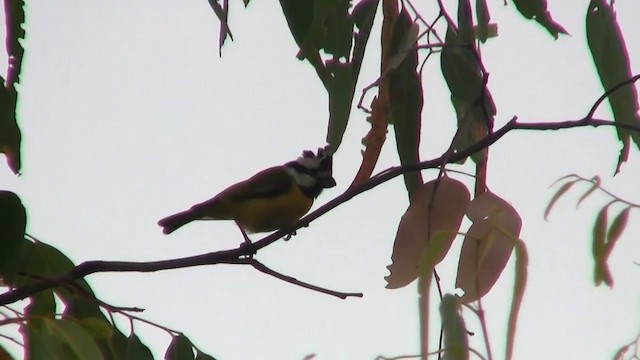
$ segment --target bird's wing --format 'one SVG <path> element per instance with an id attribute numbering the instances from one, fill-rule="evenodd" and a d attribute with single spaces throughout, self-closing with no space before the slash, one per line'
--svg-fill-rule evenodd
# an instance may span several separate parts
<path id="1" fill-rule="evenodd" d="M 250 178 L 223 191 L 219 196 L 234 201 L 240 201 L 254 199 L 275 197 L 288 192 L 293 184 L 293 179 L 285 172 L 283 167 L 279 166 L 266 169 L 258 173 Z"/>

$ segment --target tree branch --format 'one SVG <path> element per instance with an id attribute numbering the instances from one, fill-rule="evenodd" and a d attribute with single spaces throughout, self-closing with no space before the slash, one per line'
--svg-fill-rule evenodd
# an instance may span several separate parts
<path id="1" fill-rule="evenodd" d="M 262 263 L 257 260 L 253 258 L 249 258 L 245 259 L 242 259 L 237 263 L 242 264 L 247 264 L 253 266 L 257 270 L 261 272 L 286 282 L 308 289 L 330 295 L 343 299 L 345 299 L 348 297 L 363 297 L 363 293 L 347 293 L 335 291 L 324 288 L 301 281 L 293 277 L 282 274 L 271 269 Z"/>
<path id="2" fill-rule="evenodd" d="M 279 230 L 255 242 L 250 246 L 242 246 L 232 249 L 213 252 L 194 256 L 151 262 L 96 261 L 83 262 L 67 272 L 57 277 L 39 280 L 0 294 L 0 306 L 13 303 L 26 298 L 38 292 L 57 287 L 94 273 L 105 272 L 149 272 L 206 265 L 223 264 L 245 264 L 249 262 L 249 257 L 259 250 L 275 242 L 291 232 L 307 226 L 313 221 L 340 205 L 350 200 L 356 196 L 407 172 L 435 168 L 448 163 L 455 163 L 479 151 L 492 145 L 509 132 L 515 130 L 534 130 L 539 131 L 564 129 L 590 126 L 594 127 L 609 126 L 640 132 L 640 126 L 617 123 L 613 121 L 591 118 L 594 112 L 604 99 L 623 86 L 630 84 L 640 79 L 640 75 L 637 75 L 605 92 L 594 104 L 586 117 L 581 119 L 555 122 L 540 122 L 522 123 L 517 121 L 517 117 L 513 118 L 502 127 L 464 150 L 456 152 L 446 152 L 439 157 L 419 163 L 389 168 L 376 175 L 361 185 L 349 188 L 342 194 L 336 197 L 301 219 L 293 226 L 285 230 Z M 280 279 L 286 280 L 271 273 L 265 272 Z M 295 285 L 303 286 L 301 281 Z"/>

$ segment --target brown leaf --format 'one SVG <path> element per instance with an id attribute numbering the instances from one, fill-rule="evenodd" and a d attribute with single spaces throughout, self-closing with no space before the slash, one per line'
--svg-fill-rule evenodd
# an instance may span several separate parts
<path id="1" fill-rule="evenodd" d="M 419 267 L 422 254 L 438 247 L 437 254 L 431 254 L 433 259 L 433 265 L 439 263 L 447 253 L 460 227 L 461 222 L 470 200 L 470 195 L 465 185 L 444 175 L 440 180 L 431 181 L 423 185 L 412 194 L 411 204 L 401 219 L 396 236 L 392 257 L 392 264 L 388 266 L 391 274 L 386 277 L 387 283 L 387 288 L 399 288 L 407 285 L 416 279 L 419 275 Z M 439 239 L 436 244 L 429 244 L 429 235 L 433 238 L 437 235 Z"/>
<path id="2" fill-rule="evenodd" d="M 490 192 L 485 192 L 477 197 L 471 202 L 467 216 L 472 220 L 473 224 L 465 237 L 459 261 L 456 285 L 466 292 L 460 300 L 465 303 L 474 301 L 485 295 L 492 287 L 500 276 L 510 257 L 521 229 L 522 221 L 515 209 L 504 200 Z"/>

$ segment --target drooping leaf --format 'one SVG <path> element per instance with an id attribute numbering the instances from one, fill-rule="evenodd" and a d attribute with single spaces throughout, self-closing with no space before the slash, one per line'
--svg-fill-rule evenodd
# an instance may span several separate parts
<path id="1" fill-rule="evenodd" d="M 21 164 L 21 156 L 20 151 L 21 137 L 21 133 L 17 123 L 16 108 L 18 93 L 16 86 L 20 81 L 21 67 L 24 53 L 24 49 L 20 42 L 25 36 L 25 32 L 23 27 L 25 19 L 23 0 L 4 0 L 5 12 L 6 46 L 8 61 L 6 85 L 3 78 L 0 90 L 0 153 L 4 153 L 7 159 L 8 166 L 16 174 L 20 174 Z"/>
<path id="2" fill-rule="evenodd" d="M 326 2 L 333 2 L 333 6 L 327 8 L 323 21 L 326 33 L 325 40 L 320 47 L 325 53 L 330 54 L 335 58 L 342 58 L 349 61 L 353 42 L 353 32 L 354 24 L 352 16 L 349 14 L 350 0 L 323 0 Z"/>
<path id="3" fill-rule="evenodd" d="M 399 55 L 403 55 L 400 64 L 389 72 L 389 99 L 391 107 L 391 117 L 394 127 L 398 154 L 402 165 L 415 164 L 420 161 L 419 154 L 420 136 L 422 119 L 421 115 L 423 104 L 423 99 L 421 79 L 418 73 L 418 53 L 415 47 L 417 39 L 417 27 L 405 7 L 396 19 L 393 36 L 394 44 L 398 44 L 398 48 L 393 52 Z M 420 170 L 404 173 L 405 185 L 410 196 L 423 182 Z"/>
<path id="4" fill-rule="evenodd" d="M 329 99 L 329 119 L 327 136 L 326 140 L 329 145 L 329 153 L 335 152 L 339 146 L 346 130 L 350 114 L 355 88 L 355 80 L 353 76 L 351 64 L 342 62 L 337 60 L 328 62 L 327 67 L 333 75 L 327 82 L 327 88 Z"/>
<path id="5" fill-rule="evenodd" d="M 601 180 L 599 176 L 594 176 L 592 179 L 593 184 L 592 185 L 579 199 L 576 205 L 576 209 L 578 207 L 582 201 L 583 201 L 590 195 L 598 189 L 601 183 Z"/>
<path id="6" fill-rule="evenodd" d="M 365 147 L 362 163 L 355 177 L 351 186 L 358 185 L 370 178 L 387 135 L 388 105 L 380 105 L 389 101 L 386 95 L 383 100 L 379 97 L 372 102 L 372 114 L 366 118 L 371 125 L 371 130 L 362 138 L 362 143 Z M 353 77 L 353 92 L 359 75 L 365 51 L 377 11 L 379 0 L 362 0 L 353 8 L 352 15 L 358 32 L 354 34 L 355 45 L 352 57 Z M 334 119 L 330 118 L 327 140 L 331 150 L 335 152 L 342 140 L 347 124 L 342 117 Z M 388 18 L 384 18 L 382 27 L 384 32 L 389 22 Z M 385 86 L 380 86 L 380 92 L 384 91 Z M 385 53 L 385 48 L 383 44 L 383 57 Z"/>
<path id="7" fill-rule="evenodd" d="M 335 153 L 341 142 L 348 122 L 356 84 L 365 50 L 375 15 L 375 11 L 378 1 L 366 0 L 362 6 L 356 6 L 357 11 L 354 15 L 349 13 L 350 0 L 279 0 L 290 30 L 296 42 L 300 48 L 298 58 L 308 60 L 315 70 L 328 93 L 329 99 L 329 123 L 327 137 L 327 142 L 329 146 L 329 153 Z M 321 51 L 332 57 L 327 60 L 322 60 Z M 355 24 L 359 31 L 355 32 Z"/>
<path id="8" fill-rule="evenodd" d="M 95 339 L 106 339 L 110 338 L 113 334 L 113 327 L 110 323 L 105 320 L 101 318 L 91 317 L 86 317 L 78 321 L 85 331 L 86 331 Z"/>
<path id="9" fill-rule="evenodd" d="M 25 316 L 28 320 L 34 318 L 53 318 L 56 313 L 56 308 L 57 308 L 52 291 L 43 291 L 35 294 L 29 297 L 30 303 L 25 308 Z"/>
<path id="10" fill-rule="evenodd" d="M 24 351 L 24 360 L 33 360 L 53 358 L 56 354 L 60 359 L 61 352 L 64 351 L 59 340 L 52 336 L 46 328 L 46 322 L 44 318 L 35 318 L 22 325 L 20 330 L 23 335 L 25 344 Z"/>
<path id="11" fill-rule="evenodd" d="M 208 0 L 211 7 L 218 18 L 220 22 L 219 39 L 219 54 L 221 57 L 221 50 L 226 40 L 227 36 L 233 41 L 233 36 L 230 30 L 228 23 L 228 15 L 229 9 L 228 0 L 223 0 L 223 5 L 219 5 L 218 0 Z M 248 0 L 245 4 L 245 7 L 248 3 Z"/>
<path id="12" fill-rule="evenodd" d="M 23 27 L 25 21 L 24 0 L 5 0 L 4 3 L 6 32 L 6 47 L 8 58 L 7 83 L 7 87 L 12 89 L 16 94 L 15 85 L 20 82 L 21 67 L 24 53 L 24 49 L 20 41 L 25 38 L 25 31 Z M 14 103 L 15 106 L 15 98 Z"/>
<path id="13" fill-rule="evenodd" d="M 327 61 L 327 68 L 333 76 L 331 81 L 325 81 L 329 95 L 329 106 L 330 114 L 326 141 L 329 145 L 329 152 L 334 153 L 340 145 L 347 126 L 363 59 L 375 18 L 379 0 L 365 0 L 358 3 L 349 16 L 348 24 L 350 24 L 348 41 L 354 43 L 352 55 L 348 63 L 343 63 L 338 59 Z"/>
<path id="14" fill-rule="evenodd" d="M 15 193 L 8 191 L 0 191 L 0 250 L 0 284 L 14 284 L 16 274 L 20 266 L 20 259 L 22 255 L 27 218 L 26 211 L 19 198 Z"/>
<path id="15" fill-rule="evenodd" d="M 43 278 L 54 278 L 72 269 L 75 265 L 62 252 L 47 244 L 37 240 L 31 241 L 24 240 L 23 253 L 21 261 L 21 271 L 29 276 L 20 276 L 15 280 L 19 286 Z M 72 287 L 57 287 L 55 292 L 64 306 L 63 319 L 71 319 L 80 323 L 85 319 L 94 319 L 88 322 L 99 321 L 106 328 L 110 323 L 101 310 L 98 303 L 93 299 L 95 295 L 85 279 L 77 279 Z M 107 337 L 97 337 L 92 335 L 95 343 L 99 348 L 105 359 L 121 359 L 122 349 L 117 346 L 125 341 L 125 336 L 114 326 L 110 324 L 111 328 L 107 331 L 112 334 Z M 30 298 L 34 307 L 34 315 L 41 315 L 45 313 L 51 314 L 55 313 L 55 304 L 52 291 L 45 291 Z M 43 295 L 47 298 L 40 299 Z"/>
<path id="16" fill-rule="evenodd" d="M 88 333 L 78 324 L 71 320 L 62 319 L 60 320 L 49 319 L 44 321 L 44 327 L 42 331 L 44 335 L 52 338 L 52 351 L 47 358 L 51 358 L 79 359 L 77 360 L 90 359 L 101 360 L 103 357 L 92 336 Z M 50 354 L 59 354 L 53 356 Z"/>
<path id="17" fill-rule="evenodd" d="M 215 358 L 210 355 L 207 354 L 199 351 L 198 350 L 195 360 L 216 360 Z M 311 359 L 310 357 L 309 359 Z"/>
<path id="18" fill-rule="evenodd" d="M 607 248 L 605 253 L 610 254 L 611 250 L 609 248 L 613 246 L 617 241 L 626 227 L 628 220 L 629 214 L 632 208 L 631 205 L 620 212 L 614 219 L 612 223 L 607 232 Z"/>
<path id="19" fill-rule="evenodd" d="M 594 279 L 596 286 L 601 285 L 603 281 L 608 287 L 613 287 L 613 279 L 608 266 L 608 259 L 621 235 L 625 228 L 628 221 L 629 214 L 632 208 L 631 206 L 624 209 L 616 216 L 607 231 L 607 209 L 613 203 L 610 203 L 601 209 L 596 219 L 593 232 L 593 253 L 595 265 L 594 272 Z"/>
<path id="20" fill-rule="evenodd" d="M 438 180 L 431 181 L 423 185 L 411 195 L 411 204 L 401 219 L 395 239 L 392 257 L 392 264 L 388 266 L 390 275 L 385 278 L 390 289 L 403 287 L 414 281 L 419 275 L 421 259 L 425 252 L 433 251 L 435 254 L 431 260 L 434 266 L 442 260 L 448 251 L 459 229 L 470 198 L 469 192 L 464 184 L 447 176 L 443 176 Z M 437 235 L 439 240 L 435 243 L 430 242 L 430 238 Z"/>
<path id="21" fill-rule="evenodd" d="M 291 33 L 299 47 L 303 49 L 307 40 L 308 34 L 314 18 L 314 6 L 315 0 L 280 0 L 280 4 Z"/>
<path id="22" fill-rule="evenodd" d="M 586 18 L 587 39 L 594 63 L 604 89 L 608 91 L 622 82 L 632 77 L 628 53 L 623 35 L 617 22 L 613 8 L 605 0 L 592 0 L 589 6 Z M 608 96 L 609 103 L 613 113 L 614 121 L 621 124 L 640 126 L 640 118 L 637 91 L 632 84 L 620 88 Z M 623 143 L 616 172 L 618 172 L 622 162 L 627 161 L 630 137 L 640 149 L 640 132 L 632 131 L 617 127 L 618 138 Z"/>
<path id="23" fill-rule="evenodd" d="M 444 342 L 444 349 L 443 358 L 454 360 L 465 360 L 469 359 L 469 349 L 467 331 L 465 323 L 461 313 L 459 298 L 455 295 L 451 294 L 445 294 L 440 305 L 440 311 L 442 319 L 442 326 Z"/>
<path id="24" fill-rule="evenodd" d="M 457 14 L 458 28 L 456 34 L 460 42 L 464 43 L 469 44 L 473 43 L 475 39 L 473 22 L 470 0 L 458 0 L 458 9 Z"/>
<path id="25" fill-rule="evenodd" d="M 559 37 L 559 34 L 568 34 L 568 32 L 559 24 L 553 20 L 547 8 L 547 0 L 512 0 L 518 10 L 525 18 L 534 20 L 542 26 L 556 39 Z"/>
<path id="26" fill-rule="evenodd" d="M 489 36 L 489 26 L 491 17 L 490 16 L 489 11 L 486 0 L 476 0 L 476 15 L 478 23 L 477 28 L 476 35 L 477 39 L 483 43 L 485 43 Z"/>
<path id="27" fill-rule="evenodd" d="M 442 231 L 432 234 L 427 246 L 422 251 L 422 252 L 419 264 L 419 273 L 422 275 L 429 275 L 437 264 L 443 260 L 452 244 L 452 239 L 458 234 L 452 234 L 451 231 Z"/>
<path id="28" fill-rule="evenodd" d="M 153 360 L 153 356 L 150 350 L 146 345 L 141 342 L 139 338 L 135 333 L 131 333 L 126 342 L 125 359 L 148 360 Z"/>
<path id="29" fill-rule="evenodd" d="M 48 244 L 38 241 L 24 241 L 21 261 L 21 269 L 23 273 L 28 274 L 27 276 L 17 278 L 18 285 L 22 285 L 43 278 L 52 278 L 72 269 L 74 265 L 67 257 L 58 250 Z"/>
<path id="30" fill-rule="evenodd" d="M 126 337 L 117 327 L 109 322 L 101 310 L 96 301 L 91 299 L 96 296 L 89 288 L 89 291 L 84 290 L 78 290 L 70 293 L 57 290 L 57 294 L 65 305 L 65 309 L 62 316 L 79 322 L 94 338 L 105 359 L 120 359 L 125 350 Z M 84 292 L 83 295 L 80 291 Z"/>
<path id="31" fill-rule="evenodd" d="M 562 185 L 559 189 L 553 196 L 549 202 L 545 210 L 544 215 L 544 219 L 547 220 L 549 214 L 555 204 L 560 198 L 562 196 L 579 180 L 575 180 L 566 183 Z"/>
<path id="32" fill-rule="evenodd" d="M 603 281 L 608 284 L 611 279 L 611 277 L 606 261 L 605 251 L 606 247 L 606 234 L 608 223 L 608 207 L 612 204 L 609 203 L 602 208 L 599 212 L 594 223 L 592 238 L 592 250 L 595 263 L 594 275 L 594 279 L 596 286 L 599 286 Z"/>
<path id="33" fill-rule="evenodd" d="M 15 97 L 18 94 L 4 83 L 4 79 L 0 78 L 0 153 L 4 153 L 6 157 L 8 166 L 15 174 L 19 174 L 21 167 L 21 155 L 20 151 L 21 139 L 21 132 L 18 126 L 16 115 L 16 102 Z"/>
<path id="34" fill-rule="evenodd" d="M 475 39 L 471 14 L 471 8 L 468 0 L 460 0 L 458 11 L 458 30 L 448 27 L 445 39 L 445 45 L 441 54 L 441 67 L 443 75 L 451 93 L 451 101 L 457 116 L 458 130 L 453 143 L 454 149 L 461 151 L 483 138 L 492 130 L 496 108 L 486 82 L 480 61 L 481 60 L 474 43 Z M 486 150 L 472 155 L 472 159 L 477 163 L 486 160 Z"/>
<path id="35" fill-rule="evenodd" d="M 165 360 L 193 360 L 195 359 L 193 350 L 193 346 L 191 342 L 187 337 L 182 334 L 174 336 L 165 354 Z"/>
<path id="36" fill-rule="evenodd" d="M 505 356 L 507 360 L 511 360 L 515 342 L 515 337 L 519 312 L 523 299 L 528 277 L 528 254 L 525 243 L 519 239 L 513 239 L 516 244 L 516 270 L 513 295 L 509 316 Z"/>
<path id="37" fill-rule="evenodd" d="M 474 199 L 470 204 L 466 215 L 473 223 L 464 240 L 459 261 L 456 282 L 456 286 L 466 292 L 460 299 L 465 303 L 475 301 L 488 293 L 500 276 L 508 261 L 515 245 L 514 239 L 518 239 L 522 223 L 520 216 L 510 204 L 496 195 L 487 191 Z"/>

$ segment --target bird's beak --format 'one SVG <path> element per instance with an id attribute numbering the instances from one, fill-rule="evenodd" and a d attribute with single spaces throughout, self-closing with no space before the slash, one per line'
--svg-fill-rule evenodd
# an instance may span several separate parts
<path id="1" fill-rule="evenodd" d="M 322 186 L 323 184 L 323 188 L 329 188 L 334 187 L 337 185 L 335 179 L 331 176 L 327 176 L 329 177 L 324 177 L 322 181 L 323 181 Z"/>

